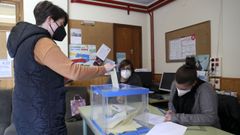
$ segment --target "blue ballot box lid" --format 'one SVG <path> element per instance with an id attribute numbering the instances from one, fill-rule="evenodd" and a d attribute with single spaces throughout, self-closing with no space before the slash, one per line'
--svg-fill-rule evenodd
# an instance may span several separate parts
<path id="1" fill-rule="evenodd" d="M 147 94 L 149 93 L 149 89 L 147 88 L 136 86 L 124 84 L 120 84 L 119 87 L 120 88 L 115 88 L 111 85 L 113 84 L 105 84 L 103 85 L 91 85 L 91 90 L 96 94 L 100 94 L 105 97 L 112 97 L 121 96 L 136 95 Z"/>

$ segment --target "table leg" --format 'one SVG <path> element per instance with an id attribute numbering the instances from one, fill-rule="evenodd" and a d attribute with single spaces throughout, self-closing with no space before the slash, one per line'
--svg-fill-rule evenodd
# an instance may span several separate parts
<path id="1" fill-rule="evenodd" d="M 83 135 L 87 135 L 87 127 L 86 122 L 83 118 Z"/>

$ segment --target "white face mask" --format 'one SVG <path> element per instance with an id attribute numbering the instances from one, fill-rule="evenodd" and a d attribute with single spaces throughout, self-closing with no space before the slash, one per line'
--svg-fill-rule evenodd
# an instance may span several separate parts
<path id="1" fill-rule="evenodd" d="M 191 91 L 191 89 L 183 90 L 177 88 L 178 95 L 179 97 L 182 96 Z"/>
<path id="2" fill-rule="evenodd" d="M 121 70 L 121 77 L 125 78 L 123 79 L 128 79 L 131 75 L 131 71 L 129 70 Z"/>

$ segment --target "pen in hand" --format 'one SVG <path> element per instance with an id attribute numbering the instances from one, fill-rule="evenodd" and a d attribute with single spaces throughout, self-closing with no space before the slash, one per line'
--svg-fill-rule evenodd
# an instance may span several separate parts
<path id="1" fill-rule="evenodd" d="M 175 114 L 172 110 L 168 110 L 165 115 L 165 121 L 164 119 L 165 122 L 173 120 L 172 119 L 172 115 Z"/>
<path id="2" fill-rule="evenodd" d="M 166 111 L 160 108 L 158 108 L 160 112 L 164 115 L 166 115 Z"/>

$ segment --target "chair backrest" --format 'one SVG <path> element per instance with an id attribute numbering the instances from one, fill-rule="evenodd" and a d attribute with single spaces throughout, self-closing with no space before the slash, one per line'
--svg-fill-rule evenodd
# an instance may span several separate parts
<path id="1" fill-rule="evenodd" d="M 5 129 L 6 128 L 10 125 L 11 121 L 12 104 L 12 90 L 6 89 L 0 89 L 0 127 L 1 125 L 0 129 L 3 131 L 0 131 L 0 134 L 3 134 Z"/>
<path id="2" fill-rule="evenodd" d="M 221 129 L 234 134 L 240 134 L 240 105 L 236 97 L 225 95 L 220 95 L 219 93 L 218 98 L 218 113 L 220 121 L 221 127 Z"/>

